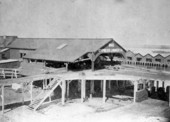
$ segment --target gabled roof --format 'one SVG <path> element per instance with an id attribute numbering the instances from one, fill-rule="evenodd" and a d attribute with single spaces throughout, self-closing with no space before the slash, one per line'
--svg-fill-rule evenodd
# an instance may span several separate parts
<path id="1" fill-rule="evenodd" d="M 135 57 L 139 56 L 142 57 L 144 56 L 139 53 L 138 53 L 136 55 L 135 53 Z"/>
<path id="2" fill-rule="evenodd" d="M 152 58 L 154 57 L 152 55 L 148 53 L 148 55 L 147 53 L 144 57 L 150 56 Z"/>
<path id="3" fill-rule="evenodd" d="M 80 39 L 72 39 L 66 38 L 68 39 L 61 38 L 63 39 L 55 39 L 52 41 L 45 43 L 39 48 L 34 52 L 26 55 L 24 58 L 34 59 L 47 60 L 55 61 L 66 62 L 73 62 L 77 59 L 84 55 L 85 54 L 89 52 L 95 52 L 99 49 L 111 42 L 114 41 L 114 40 L 110 38 L 96 39 L 97 38 L 91 39 L 84 39 L 86 38 Z"/>
<path id="4" fill-rule="evenodd" d="M 159 57 L 164 58 L 161 54 L 157 54 L 154 58 L 155 58 Z"/>

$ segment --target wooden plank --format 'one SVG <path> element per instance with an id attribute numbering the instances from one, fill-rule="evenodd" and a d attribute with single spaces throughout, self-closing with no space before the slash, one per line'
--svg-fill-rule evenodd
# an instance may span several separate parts
<path id="1" fill-rule="evenodd" d="M 103 83 L 103 103 L 105 103 L 106 99 L 106 80 L 104 78 Z"/>
<path id="2" fill-rule="evenodd" d="M 66 104 L 65 103 L 65 97 L 66 85 L 66 81 L 64 79 L 62 82 L 62 105 Z"/>

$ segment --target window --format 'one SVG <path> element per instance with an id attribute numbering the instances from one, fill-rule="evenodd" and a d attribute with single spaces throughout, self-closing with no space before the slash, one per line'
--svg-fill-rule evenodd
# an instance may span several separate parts
<path id="1" fill-rule="evenodd" d="M 161 62 L 161 59 L 155 59 L 156 62 Z"/>
<path id="2" fill-rule="evenodd" d="M 127 57 L 128 60 L 132 60 L 132 57 Z"/>
<path id="3" fill-rule="evenodd" d="M 22 57 L 26 55 L 26 54 L 27 53 L 20 53 L 20 58 L 24 58 Z"/>
<path id="4" fill-rule="evenodd" d="M 146 62 L 152 62 L 152 59 L 150 58 L 146 58 Z"/>
<path id="5" fill-rule="evenodd" d="M 137 58 L 137 61 L 141 61 L 143 59 L 141 58 Z"/>
<path id="6" fill-rule="evenodd" d="M 6 55 L 4 54 L 2 54 L 2 59 L 7 59 Z"/>

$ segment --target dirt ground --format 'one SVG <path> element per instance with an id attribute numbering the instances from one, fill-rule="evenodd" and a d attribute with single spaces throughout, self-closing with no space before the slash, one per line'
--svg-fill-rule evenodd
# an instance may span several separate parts
<path id="1" fill-rule="evenodd" d="M 54 102 L 49 105 L 46 107 L 34 112 L 34 111 L 30 110 L 27 106 L 22 106 L 10 111 L 6 112 L 3 116 L 1 114 L 1 117 L 0 122 L 38 122 L 36 121 L 45 122 L 65 122 L 69 121 L 80 122 L 96 122 L 94 121 L 103 122 L 108 122 L 112 121 L 119 122 L 166 122 L 170 121 L 170 108 L 168 107 L 168 103 L 163 101 L 151 99 L 146 100 L 140 103 L 134 103 L 131 101 L 120 101 L 112 99 L 109 99 L 104 105 L 102 102 L 102 98 L 92 98 L 83 103 L 80 103 L 80 99 L 76 99 L 67 101 L 65 105 L 63 107 L 60 102 Z"/>

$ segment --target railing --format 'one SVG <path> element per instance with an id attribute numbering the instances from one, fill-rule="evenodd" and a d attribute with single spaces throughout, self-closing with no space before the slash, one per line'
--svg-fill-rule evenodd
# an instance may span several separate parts
<path id="1" fill-rule="evenodd" d="M 18 77 L 19 69 L 7 68 L 0 68 L 0 77 L 5 79 L 6 78 L 10 78 L 8 77 L 13 78 L 17 78 Z"/>

